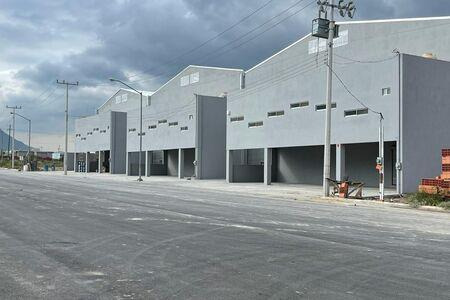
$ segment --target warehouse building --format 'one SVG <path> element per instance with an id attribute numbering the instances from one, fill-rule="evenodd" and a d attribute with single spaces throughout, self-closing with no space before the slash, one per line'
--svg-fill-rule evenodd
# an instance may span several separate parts
<path id="1" fill-rule="evenodd" d="M 120 89 L 101 106 L 97 110 L 97 114 L 75 120 L 75 151 L 74 168 L 76 172 L 104 172 L 114 174 L 126 174 L 126 133 L 127 111 L 138 108 L 140 103 L 140 95 L 134 91 L 127 89 Z M 143 92 L 143 101 L 147 101 L 148 97 L 153 93 L 149 92 Z"/>
<path id="2" fill-rule="evenodd" d="M 226 99 L 227 93 L 230 89 L 239 87 L 242 70 L 195 66 L 189 66 L 156 91 L 149 99 L 143 111 L 143 150 L 141 154 L 143 175 L 149 176 L 156 175 L 186 177 L 195 177 L 199 179 L 225 178 L 226 152 Z M 139 175 L 139 110 L 135 110 L 128 113 L 127 131 L 127 174 L 133 176 Z"/>
<path id="3" fill-rule="evenodd" d="M 401 193 L 416 191 L 421 178 L 429 178 L 439 173 L 440 149 L 450 147 L 449 83 L 450 77 L 450 37 L 446 33 L 450 26 L 450 17 L 433 18 L 340 22 L 339 35 L 334 41 L 335 62 L 333 66 L 334 76 L 332 111 L 332 178 L 362 181 L 368 186 L 378 186 L 378 172 L 375 167 L 378 154 L 378 139 L 379 115 L 373 112 L 381 112 L 384 117 L 385 139 L 385 184 Z M 227 182 L 277 182 L 321 185 L 323 173 L 323 156 L 326 90 L 326 42 L 308 35 L 244 73 L 240 90 L 228 93 L 227 142 Z"/>

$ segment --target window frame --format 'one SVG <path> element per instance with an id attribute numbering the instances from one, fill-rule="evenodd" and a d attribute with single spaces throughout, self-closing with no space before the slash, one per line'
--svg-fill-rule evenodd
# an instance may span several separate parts
<path id="1" fill-rule="evenodd" d="M 322 104 L 319 104 L 315 105 L 315 111 L 322 111 L 326 110 L 326 103 Z M 331 105 L 331 109 L 335 109 L 337 108 L 337 104 L 336 102 L 332 102 Z M 318 107 L 324 107 L 322 108 L 318 109 L 320 108 Z"/>
<path id="2" fill-rule="evenodd" d="M 300 102 L 290 103 L 290 109 L 292 109 L 292 110 L 304 108 L 309 106 L 309 101 L 302 101 Z"/>
<path id="3" fill-rule="evenodd" d="M 344 116 L 345 118 L 352 117 L 356 117 L 360 116 L 367 115 L 369 112 L 368 108 L 357 108 L 359 109 L 345 110 L 344 112 Z"/>
<path id="4" fill-rule="evenodd" d="M 262 121 L 256 121 L 252 122 L 249 122 L 248 124 L 248 128 L 258 128 L 264 126 L 264 122 Z"/>
<path id="5" fill-rule="evenodd" d="M 241 116 L 230 117 L 230 123 L 241 122 L 245 120 L 245 118 L 242 114 Z"/>
<path id="6" fill-rule="evenodd" d="M 270 118 L 272 118 L 281 117 L 285 115 L 285 111 L 284 110 L 281 110 L 277 111 L 271 111 L 267 113 L 267 117 Z"/>

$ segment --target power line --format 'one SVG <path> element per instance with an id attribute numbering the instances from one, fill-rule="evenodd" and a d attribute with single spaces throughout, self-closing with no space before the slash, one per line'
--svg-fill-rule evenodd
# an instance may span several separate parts
<path id="1" fill-rule="evenodd" d="M 316 57 L 312 57 L 299 64 L 283 69 L 283 71 L 275 75 L 276 76 L 270 75 L 259 79 L 257 83 L 249 88 L 244 89 L 238 88 L 228 90 L 227 92 L 230 96 L 230 94 L 235 92 L 237 93 L 233 96 L 233 100 L 228 100 L 229 103 L 236 101 L 249 95 L 260 91 L 268 88 L 278 83 L 313 70 L 318 68 L 316 65 Z M 185 104 L 179 106 L 173 107 L 164 111 L 160 111 L 153 114 L 146 115 L 145 120 L 151 119 L 150 117 L 158 116 L 162 116 L 165 112 L 169 112 L 175 109 L 180 110 L 194 102 L 195 99 Z M 209 81 L 200 83 L 201 84 L 208 84 L 218 80 L 213 80 Z M 129 119 L 137 119 L 137 117 L 133 117 L 129 116 Z"/>
<path id="2" fill-rule="evenodd" d="M 320 69 L 322 67 L 320 66 L 316 66 L 315 63 L 313 65 L 305 68 L 303 68 L 292 73 L 286 74 L 277 78 L 274 79 L 276 80 L 269 80 L 267 84 L 257 85 L 245 90 L 240 96 L 234 96 L 233 95 L 232 100 L 228 100 L 228 103 L 232 103 L 241 99 L 247 99 L 243 97 L 245 97 L 249 96 L 269 88 L 274 85 L 292 78 L 302 75 L 311 71 Z"/>
<path id="3" fill-rule="evenodd" d="M 269 0 L 261 6 L 254 10 L 249 14 L 244 17 L 237 22 L 232 25 L 224 30 L 195 47 L 185 52 L 171 60 L 165 62 L 162 64 L 170 64 L 177 61 L 181 58 L 190 54 L 200 49 L 209 43 L 215 40 L 226 33 L 230 31 L 263 9 L 273 2 L 275 0 Z M 129 76 L 128 77 L 129 79 L 137 76 L 140 73 L 136 73 Z M 148 72 L 153 69 L 148 69 L 150 70 L 142 71 L 144 72 Z"/>
<path id="4" fill-rule="evenodd" d="M 328 66 L 333 74 L 338 80 L 343 87 L 347 92 L 350 95 L 360 104 L 365 108 L 372 112 L 373 113 L 380 115 L 382 115 L 382 113 L 374 110 L 368 106 L 355 95 L 348 87 L 343 81 L 337 73 L 329 66 Z"/>
<path id="5" fill-rule="evenodd" d="M 446 23 L 438 24 L 434 25 L 426 26 L 415 29 L 399 31 L 391 32 L 393 33 L 388 33 L 387 35 L 393 35 L 397 34 L 414 32 L 442 26 L 450 25 L 450 23 Z M 148 81 L 153 80 L 169 73 L 165 72 L 164 73 L 160 73 L 155 76 L 151 79 L 145 79 L 133 81 L 134 82 L 144 82 Z M 361 39 L 352 40 L 353 43 L 360 41 L 364 41 L 386 37 L 386 34 L 382 36 L 375 36 L 371 38 L 367 38 Z M 111 84 L 99 84 L 95 86 L 106 86 Z M 372 62 L 367 62 L 361 61 L 361 63 L 370 63 Z M 338 64 L 347 64 L 345 63 L 339 63 L 338 61 Z M 176 73 L 172 75 L 175 75 L 179 73 L 179 72 Z M 312 4 L 311 2 L 309 5 Z M 226 53 L 221 54 L 222 55 Z"/>
<path id="6" fill-rule="evenodd" d="M 350 61 L 350 63 L 345 63 L 341 62 L 340 64 L 350 64 L 355 63 L 368 64 L 372 64 L 379 63 L 391 60 L 397 57 L 399 55 L 395 55 L 387 58 L 376 60 L 358 60 L 350 58 L 345 57 L 337 54 L 335 54 L 335 56 Z M 337 62 L 338 64 L 340 63 L 338 62 Z"/>
<path id="7" fill-rule="evenodd" d="M 231 51 L 241 47 L 246 44 L 260 36 L 266 32 L 274 28 L 283 22 L 290 18 L 299 13 L 315 2 L 315 0 L 312 1 L 304 7 L 298 10 L 294 13 L 288 16 L 260 33 L 245 41 L 231 48 L 224 51 L 217 51 L 219 50 L 232 45 L 247 36 L 268 24 L 273 20 L 279 17 L 299 4 L 306 0 L 299 0 L 292 5 L 282 11 L 261 24 L 257 26 L 235 39 L 229 42 L 224 45 L 222 45 L 220 49 L 211 52 L 205 56 L 201 57 L 204 58 L 199 62 L 203 62 L 210 58 L 216 58 L 221 56 Z M 134 83 L 138 82 L 142 82 L 149 81 L 167 74 L 167 72 L 161 72 L 153 77 L 152 79 L 135 80 Z"/>
<path id="8" fill-rule="evenodd" d="M 43 99 L 41 104 L 45 104 L 45 102 L 49 100 L 52 95 L 54 95 L 54 94 L 58 88 L 58 86 L 53 87 L 55 88 L 50 92 L 51 93 L 47 95 L 47 97 Z"/>
<path id="9" fill-rule="evenodd" d="M 204 57 L 204 59 L 200 62 L 204 62 L 207 59 L 211 57 L 216 58 L 221 56 L 229 52 L 241 47 L 246 44 L 254 40 L 270 30 L 271 30 L 288 19 L 298 14 L 302 11 L 304 10 L 315 2 L 315 0 L 313 0 L 308 4 L 295 12 L 292 14 L 282 19 L 278 22 L 259 33 L 247 40 L 231 48 L 224 51 L 220 52 L 216 55 L 213 55 L 217 53 L 213 53 Z M 278 17 L 291 9 L 295 6 L 304 1 L 305 0 L 300 0 L 295 4 L 287 9 L 286 9 L 279 14 L 275 16 L 268 21 L 253 29 L 251 31 L 244 35 L 245 36 L 249 35 L 248 34 L 253 32 L 262 27 L 274 19 Z M 230 45 L 237 41 L 242 39 L 242 37 L 239 38 L 229 43 L 229 45 Z"/>
<path id="10" fill-rule="evenodd" d="M 52 80 L 48 85 L 46 90 L 43 92 L 38 96 L 35 98 L 37 99 L 41 97 L 51 89 L 53 82 Z"/>

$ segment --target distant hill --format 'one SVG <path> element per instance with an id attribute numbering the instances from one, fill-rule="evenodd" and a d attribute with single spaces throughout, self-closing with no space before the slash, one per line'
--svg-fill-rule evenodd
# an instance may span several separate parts
<path id="1" fill-rule="evenodd" d="M 0 128 L 0 149 L 3 149 L 3 151 L 7 151 L 8 147 L 8 133 L 6 133 L 2 130 Z M 28 145 L 27 145 L 22 142 L 15 139 L 15 150 L 24 150 L 24 151 L 28 150 Z M 11 134 L 11 144 L 12 142 L 12 132 Z"/>

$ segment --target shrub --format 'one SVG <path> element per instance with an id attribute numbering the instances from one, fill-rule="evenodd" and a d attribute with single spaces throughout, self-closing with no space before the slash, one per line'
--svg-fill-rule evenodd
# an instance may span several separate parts
<path id="1" fill-rule="evenodd" d="M 449 202 L 445 200 L 445 198 L 440 195 L 434 195 L 421 192 L 417 192 L 419 193 L 412 194 L 407 197 L 407 203 L 411 205 L 412 207 L 429 206 L 437 206 L 446 207 L 444 206 L 450 207 L 450 203 Z"/>

